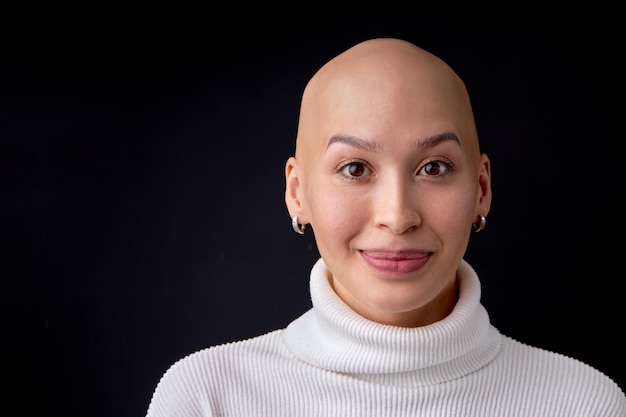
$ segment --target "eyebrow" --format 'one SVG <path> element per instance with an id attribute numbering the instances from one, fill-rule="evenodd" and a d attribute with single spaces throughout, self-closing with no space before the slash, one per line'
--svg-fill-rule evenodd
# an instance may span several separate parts
<path id="1" fill-rule="evenodd" d="M 438 134 L 421 139 L 417 139 L 414 143 L 415 147 L 423 149 L 434 147 L 444 142 L 448 141 L 452 141 L 456 142 L 460 147 L 461 145 L 460 140 L 456 134 L 452 132 L 443 132 L 445 133 Z"/>
<path id="2" fill-rule="evenodd" d="M 330 147 L 330 145 L 337 142 L 344 143 L 348 145 L 362 150 L 371 151 L 378 151 L 382 150 L 382 145 L 376 142 L 370 141 L 356 136 L 345 134 L 334 134 L 329 140 L 326 148 Z"/>
<path id="3" fill-rule="evenodd" d="M 384 148 L 380 143 L 355 136 L 347 134 L 334 134 L 329 140 L 326 148 L 330 147 L 331 144 L 338 142 L 363 150 L 370 151 L 380 151 Z M 455 141 L 460 147 L 461 145 L 460 140 L 456 134 L 452 132 L 445 132 L 443 133 L 434 135 L 424 138 L 415 140 L 413 146 L 417 148 L 425 149 L 434 147 L 446 141 Z"/>

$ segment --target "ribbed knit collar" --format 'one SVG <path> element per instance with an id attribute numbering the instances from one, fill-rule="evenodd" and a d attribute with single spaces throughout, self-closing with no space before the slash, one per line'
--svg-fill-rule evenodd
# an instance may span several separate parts
<path id="1" fill-rule="evenodd" d="M 459 281 L 459 299 L 451 314 L 444 319 L 430 325 L 416 328 L 406 328 L 380 324 L 366 319 L 355 312 L 336 295 L 329 282 L 329 271 L 321 258 L 313 267 L 310 276 L 310 289 L 313 308 L 289 324 L 283 333 L 284 340 L 288 348 L 298 359 L 316 367 L 335 372 L 349 374 L 357 378 L 379 383 L 412 386 L 430 385 L 462 377 L 484 366 L 494 358 L 500 346 L 500 333 L 490 324 L 487 312 L 480 303 L 481 290 L 478 276 L 469 264 L 463 260 L 457 273 Z"/>

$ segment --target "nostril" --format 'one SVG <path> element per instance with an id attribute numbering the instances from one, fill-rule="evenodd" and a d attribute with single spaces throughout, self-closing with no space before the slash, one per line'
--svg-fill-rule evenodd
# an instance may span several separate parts
<path id="1" fill-rule="evenodd" d="M 395 234 L 399 235 L 403 234 L 408 233 L 417 229 L 421 223 L 420 217 L 415 213 L 409 213 L 402 215 L 398 215 L 397 217 L 389 216 L 385 220 L 380 223 L 381 226 L 385 227 Z"/>

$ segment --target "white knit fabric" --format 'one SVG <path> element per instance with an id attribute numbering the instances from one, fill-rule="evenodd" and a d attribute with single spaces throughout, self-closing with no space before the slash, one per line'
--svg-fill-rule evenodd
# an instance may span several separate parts
<path id="1" fill-rule="evenodd" d="M 279 416 L 368 417 L 401 416 L 552 417 L 603 416 L 626 417 L 626 397 L 618 385 L 601 372 L 575 359 L 526 345 L 501 334 L 490 324 L 488 314 L 480 303 L 480 282 L 474 270 L 464 261 L 459 270 L 460 296 L 454 311 L 443 320 L 420 328 L 402 328 L 378 324 L 359 316 L 338 298 L 329 284 L 326 266 L 321 259 L 312 268 L 310 285 L 313 308 L 286 327 L 255 338 L 203 349 L 180 360 L 170 367 L 156 386 L 146 417 L 177 417 L 216 416 L 262 417 Z"/>

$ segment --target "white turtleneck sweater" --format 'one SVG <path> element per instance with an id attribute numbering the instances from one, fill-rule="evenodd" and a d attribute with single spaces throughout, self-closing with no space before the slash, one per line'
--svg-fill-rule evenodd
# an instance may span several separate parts
<path id="1" fill-rule="evenodd" d="M 206 348 L 181 359 L 170 367 L 157 385 L 147 412 L 147 417 L 178 417 L 217 416 L 260 417 L 280 416 L 289 417 L 318 416 L 322 417 L 447 416 L 503 417 L 508 416 L 531 417 L 626 416 L 626 396 L 615 382 L 599 371 L 575 359 L 523 344 L 499 333 L 490 323 L 487 312 L 480 303 L 480 282 L 474 270 L 463 260 L 458 273 L 460 286 L 459 299 L 452 313 L 443 320 L 424 327 L 406 328 L 384 325 L 367 320 L 350 309 L 332 290 L 324 262 L 320 258 L 311 271 L 310 288 L 313 307 L 286 327 L 254 338 Z"/>

